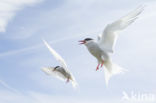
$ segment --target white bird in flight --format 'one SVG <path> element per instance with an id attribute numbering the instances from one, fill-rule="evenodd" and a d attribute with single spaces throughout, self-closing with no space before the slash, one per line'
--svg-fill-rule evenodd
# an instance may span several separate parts
<path id="1" fill-rule="evenodd" d="M 71 81 L 72 85 L 74 88 L 78 85 L 74 77 L 71 72 L 69 72 L 68 68 L 64 60 L 55 50 L 51 48 L 49 44 L 44 40 L 43 41 L 44 43 L 49 50 L 58 62 L 60 62 L 61 66 L 50 67 L 46 67 L 42 68 L 42 71 L 49 75 L 51 75 L 61 80 L 66 81 L 67 84 L 70 80 Z"/>
<path id="2" fill-rule="evenodd" d="M 102 34 L 98 35 L 98 40 L 96 41 L 91 38 L 87 38 L 78 42 L 80 42 L 80 44 L 84 44 L 87 48 L 90 53 L 97 59 L 98 63 L 96 70 L 98 70 L 100 65 L 101 65 L 101 68 L 104 65 L 106 69 L 105 70 L 105 77 L 106 85 L 108 85 L 108 82 L 111 76 L 123 72 L 123 69 L 116 64 L 112 63 L 111 56 L 108 54 L 113 53 L 114 46 L 115 44 L 120 31 L 124 29 L 131 24 L 137 19 L 139 14 L 143 11 L 144 7 L 145 6 L 142 6 L 138 8 L 131 12 L 127 15 L 112 23 L 107 25 L 104 30 Z"/>

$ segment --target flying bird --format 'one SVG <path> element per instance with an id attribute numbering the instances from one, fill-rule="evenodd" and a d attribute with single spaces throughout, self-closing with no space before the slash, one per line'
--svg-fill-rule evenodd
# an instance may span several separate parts
<path id="1" fill-rule="evenodd" d="M 78 85 L 74 77 L 71 72 L 69 72 L 67 65 L 63 58 L 52 48 L 50 46 L 44 39 L 43 41 L 45 45 L 49 50 L 51 53 L 55 58 L 59 63 L 60 61 L 61 66 L 50 67 L 46 67 L 42 68 L 42 71 L 46 73 L 47 75 L 51 75 L 61 80 L 66 81 L 67 84 L 70 80 L 72 84 L 72 85 L 74 88 Z"/>
<path id="2" fill-rule="evenodd" d="M 87 48 L 90 53 L 97 59 L 98 63 L 97 68 L 96 66 L 96 71 L 99 70 L 99 67 L 103 67 L 104 64 L 105 68 L 105 77 L 106 85 L 108 85 L 109 78 L 116 74 L 122 73 L 124 69 L 123 69 L 119 66 L 116 64 L 112 63 L 112 61 L 110 55 L 112 52 L 113 54 L 115 44 L 120 31 L 124 29 L 134 22 L 136 20 L 143 10 L 144 8 L 144 6 L 140 6 L 140 7 L 131 12 L 127 15 L 114 22 L 107 25 L 104 30 L 102 34 L 98 35 L 97 40 L 97 41 L 91 38 L 87 38 L 78 42 L 80 42 L 80 44 L 84 44 Z"/>

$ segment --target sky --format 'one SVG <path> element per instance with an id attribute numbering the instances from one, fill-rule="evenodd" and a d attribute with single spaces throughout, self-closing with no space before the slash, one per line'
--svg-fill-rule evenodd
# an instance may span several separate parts
<path id="1" fill-rule="evenodd" d="M 156 62 L 156 31 L 155 27 L 156 23 L 156 0 L 116 0 L 116 2 L 112 0 L 0 0 L 0 75 L 0 103 L 74 103 L 121 103 L 125 92 L 131 98 L 134 94 L 136 98 L 140 95 L 149 94 L 156 96 L 156 83 L 155 79 L 156 77 L 155 72 Z M 102 33 L 106 25 L 122 17 L 142 4 L 146 5 L 145 10 L 134 23 L 120 33 L 120 34 L 115 47 L 115 52 L 112 56 L 113 62 L 128 70 L 123 74 L 112 77 L 107 88 L 106 86 L 104 76 L 104 68 L 102 68 L 98 71 L 95 71 L 97 64 L 97 62 L 95 58 L 89 54 L 85 46 L 78 45 L 78 41 L 88 37 L 95 38 L 96 40 L 98 34 Z M 70 70 L 79 84 L 78 89 L 73 89 L 70 83 L 67 84 L 53 77 L 45 75 L 41 70 L 42 67 L 46 67 L 59 65 L 59 64 L 44 45 L 41 39 L 44 39 L 49 42 L 52 47 L 64 58 Z M 152 103 L 156 101 L 156 98 L 155 101 L 141 101 L 141 103 Z M 129 100 L 125 100 L 127 103 L 132 101 Z M 140 103 L 140 101 L 135 100 L 134 102 Z"/>

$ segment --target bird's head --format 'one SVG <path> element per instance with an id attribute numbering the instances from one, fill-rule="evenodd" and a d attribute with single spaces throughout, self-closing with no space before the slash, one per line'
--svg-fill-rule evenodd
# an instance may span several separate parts
<path id="1" fill-rule="evenodd" d="M 58 66 L 54 67 L 54 69 L 56 69 L 60 67 L 61 66 Z"/>
<path id="2" fill-rule="evenodd" d="M 86 44 L 94 40 L 91 38 L 86 38 L 83 40 L 78 41 L 81 43 L 79 44 Z"/>
<path id="3" fill-rule="evenodd" d="M 60 67 L 61 66 L 57 66 L 55 67 L 54 67 L 53 71 L 57 70 L 56 69 Z"/>

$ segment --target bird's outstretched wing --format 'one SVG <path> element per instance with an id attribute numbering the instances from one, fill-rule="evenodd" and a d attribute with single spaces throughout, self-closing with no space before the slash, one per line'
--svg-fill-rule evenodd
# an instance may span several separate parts
<path id="1" fill-rule="evenodd" d="M 58 79 L 63 81 L 67 81 L 67 77 L 66 77 L 60 72 L 56 70 L 57 71 L 53 71 L 54 69 L 54 67 L 45 67 L 41 68 L 42 71 L 48 75 L 52 76 Z M 72 85 L 75 89 L 78 85 L 78 84 L 75 79 L 73 75 L 71 75 L 73 74 L 69 72 L 71 76 L 70 80 L 71 80 Z"/>
<path id="2" fill-rule="evenodd" d="M 62 57 L 51 47 L 50 46 L 44 39 L 43 41 L 44 43 L 49 50 L 58 62 L 60 62 L 62 67 L 65 67 L 63 68 L 67 69 L 67 67 L 66 63 Z"/>
<path id="3" fill-rule="evenodd" d="M 107 25 L 102 34 L 103 35 L 99 35 L 98 38 L 98 42 L 101 48 L 107 50 L 107 51 L 112 53 L 113 51 L 114 46 L 117 39 L 118 33 L 120 31 L 124 29 L 129 25 L 135 21 L 140 13 L 143 11 L 144 7 L 145 6 L 141 6 L 139 7 L 133 11 L 131 12 L 127 15 L 112 23 Z"/>

